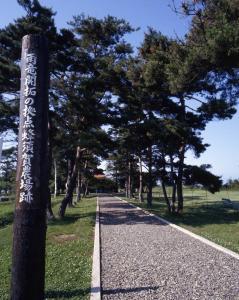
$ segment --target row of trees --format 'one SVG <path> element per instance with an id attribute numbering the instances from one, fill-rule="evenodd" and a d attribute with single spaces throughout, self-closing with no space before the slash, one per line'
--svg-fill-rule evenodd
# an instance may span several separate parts
<path id="1" fill-rule="evenodd" d="M 184 160 L 186 152 L 191 149 L 197 158 L 204 152 L 209 145 L 203 143 L 201 133 L 206 127 L 207 123 L 215 119 L 224 120 L 233 116 L 238 95 L 238 80 L 236 59 L 238 54 L 236 48 L 238 33 L 236 27 L 238 23 L 238 8 L 233 1 L 188 1 L 182 3 L 183 13 L 187 15 L 192 15 L 192 24 L 189 32 L 184 41 L 170 39 L 151 28 L 145 36 L 137 57 L 131 60 L 126 74 L 128 86 L 118 92 L 119 97 L 118 110 L 119 126 L 114 126 L 113 132 L 118 141 L 117 152 L 110 166 L 116 176 L 127 177 L 126 186 L 128 197 L 132 195 L 133 182 L 137 181 L 139 200 L 142 200 L 142 189 L 145 184 L 147 191 L 147 200 L 149 207 L 152 202 L 152 186 L 160 179 L 165 199 L 170 212 L 183 210 L 183 184 L 202 184 L 211 192 L 217 192 L 222 184 L 221 179 L 209 172 L 210 164 L 199 167 L 185 164 Z M 166 188 L 167 183 L 172 186 L 172 193 L 169 198 Z M 148 173 L 143 173 L 143 164 Z M 174 6 L 177 13 L 180 11 Z M 138 179 L 132 178 L 136 175 Z"/>
<path id="2" fill-rule="evenodd" d="M 55 182 L 61 173 L 66 182 L 66 193 L 59 209 L 59 216 L 64 216 L 67 205 L 72 205 L 73 193 L 77 186 L 77 200 L 81 197 L 82 190 L 87 191 L 89 181 L 97 171 L 100 161 L 105 158 L 108 162 L 108 169 L 119 188 L 125 188 L 127 196 L 131 197 L 137 187 L 139 201 L 143 201 L 143 190 L 147 191 L 147 205 L 152 206 L 152 188 L 159 180 L 162 186 L 166 203 L 170 212 L 181 212 L 183 208 L 183 184 L 200 183 L 212 192 L 218 191 L 221 185 L 221 179 L 209 172 L 209 165 L 197 166 L 186 165 L 184 160 L 187 151 L 192 150 L 197 158 L 209 146 L 203 142 L 201 134 L 209 122 L 215 119 L 227 119 L 233 116 L 238 95 L 238 32 L 239 9 L 236 5 L 236 1 L 222 0 L 192 1 L 182 2 L 183 14 L 192 16 L 191 28 L 184 40 L 168 38 L 150 27 L 136 55 L 123 37 L 135 30 L 124 20 L 109 16 L 101 20 L 83 15 L 77 16 L 69 23 L 70 28 L 57 31 L 54 21 L 54 11 L 41 5 L 38 0 L 17 0 L 25 10 L 27 14 L 0 30 L 0 109 L 1 113 L 0 122 L 1 133 L 12 131 L 16 133 L 18 122 L 18 106 L 20 79 L 19 67 L 21 42 L 22 35 L 33 33 L 43 33 L 48 37 L 50 49 L 50 82 L 49 161 L 56 174 Z M 172 195 L 167 194 L 166 185 L 172 185 Z M 49 201 L 48 211 L 52 214 Z"/>

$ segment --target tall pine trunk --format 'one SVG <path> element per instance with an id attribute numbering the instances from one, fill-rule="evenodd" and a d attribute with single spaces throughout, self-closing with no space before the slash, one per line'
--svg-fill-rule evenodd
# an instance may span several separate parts
<path id="1" fill-rule="evenodd" d="M 148 207 L 152 207 L 152 190 L 153 186 L 152 169 L 152 147 L 151 145 L 148 149 L 148 184 L 147 201 L 147 205 Z"/>
<path id="2" fill-rule="evenodd" d="M 178 173 L 176 185 L 177 185 L 177 194 L 178 206 L 177 211 L 178 213 L 182 213 L 183 209 L 184 200 L 183 195 L 183 170 L 184 164 L 185 150 L 185 146 L 183 145 L 180 150 L 179 153 L 179 154 Z"/>
<path id="3" fill-rule="evenodd" d="M 125 197 L 128 198 L 128 173 L 125 180 Z"/>
<path id="4" fill-rule="evenodd" d="M 54 161 L 54 198 L 56 198 L 59 193 L 58 194 L 58 189 L 57 174 L 57 163 L 55 158 Z"/>
<path id="5" fill-rule="evenodd" d="M 66 194 L 64 198 L 61 203 L 59 210 L 59 217 L 63 218 L 64 217 L 66 208 L 69 203 L 72 203 L 73 195 L 74 190 L 76 185 L 76 180 L 79 166 L 79 162 L 81 158 L 82 152 L 81 148 L 78 146 L 77 148 L 74 166 L 72 171 L 68 178 L 66 192 Z"/>
<path id="6" fill-rule="evenodd" d="M 88 190 L 88 186 L 89 184 L 88 180 L 85 180 L 85 186 L 84 193 L 84 197 L 85 197 L 89 194 Z"/>
<path id="7" fill-rule="evenodd" d="M 177 195 L 178 205 L 177 212 L 182 214 L 184 201 L 183 194 L 183 170 L 184 166 L 185 150 L 185 139 L 186 138 L 182 137 L 181 148 L 180 146 L 179 153 L 178 170 L 177 183 L 176 181 L 177 189 Z M 180 98 L 181 110 L 180 121 L 182 122 L 181 126 L 185 126 L 185 113 L 186 115 L 185 101 L 183 97 L 183 95 L 182 94 Z"/>
<path id="8" fill-rule="evenodd" d="M 86 187 L 86 183 L 85 179 L 83 179 L 81 185 L 81 198 L 84 198 L 85 194 Z"/>
<path id="9" fill-rule="evenodd" d="M 66 186 L 66 192 L 67 194 L 67 189 L 68 189 L 71 179 L 71 178 L 73 171 L 76 161 L 75 159 L 71 159 L 69 160 L 68 161 L 68 172 Z M 72 196 L 68 203 L 69 208 L 70 207 L 73 207 L 73 198 Z"/>
<path id="10" fill-rule="evenodd" d="M 116 183 L 117 193 L 121 192 L 120 191 L 120 188 L 118 176 L 118 171 L 116 168 L 115 173 L 115 177 Z"/>
<path id="11" fill-rule="evenodd" d="M 173 182 L 172 191 L 172 197 L 171 195 L 172 199 L 172 213 L 175 213 L 176 209 L 176 204 L 175 206 L 176 202 L 176 191 L 177 187 L 175 182 Z"/>
<path id="12" fill-rule="evenodd" d="M 174 156 L 170 155 L 170 173 L 172 188 L 172 193 L 171 197 L 172 201 L 172 213 L 175 213 L 176 207 L 175 209 L 176 197 L 176 184 L 175 180 L 174 167 L 173 157 Z"/>
<path id="13" fill-rule="evenodd" d="M 172 202 L 169 198 L 167 192 L 165 181 L 165 177 L 167 173 L 166 168 L 166 161 L 164 153 L 162 154 L 163 160 L 163 172 L 161 180 L 162 189 L 165 201 L 167 205 L 168 211 L 170 214 L 172 211 Z"/>
<path id="14" fill-rule="evenodd" d="M 66 191 L 69 185 L 70 179 L 72 172 L 74 164 L 74 163 L 73 159 L 68 159 L 67 162 L 67 179 L 65 185 L 65 187 Z"/>
<path id="15" fill-rule="evenodd" d="M 127 184 L 128 188 L 128 198 L 131 199 L 132 195 L 132 190 L 131 175 L 131 163 L 129 160 L 128 167 L 128 186 Z"/>
<path id="16" fill-rule="evenodd" d="M 86 175 L 86 173 L 88 165 L 88 160 L 87 157 L 84 163 L 83 172 L 84 175 L 83 180 L 81 177 L 81 186 L 82 198 L 84 198 L 87 194 L 88 187 L 87 184 L 88 186 Z"/>
<path id="17" fill-rule="evenodd" d="M 80 168 L 78 171 L 77 178 L 77 189 L 76 202 L 79 202 L 81 199 L 81 188 L 82 184 L 81 180 L 82 182 L 82 176 Z"/>
<path id="18" fill-rule="evenodd" d="M 49 181 L 51 176 L 52 160 L 52 128 L 51 117 L 49 113 L 48 128 L 49 135 L 48 142 L 48 183 Z M 48 187 L 48 191 L 47 208 L 47 218 L 50 220 L 55 218 L 52 208 L 51 201 L 51 193 L 49 185 Z"/>
<path id="19" fill-rule="evenodd" d="M 168 211 L 170 214 L 172 210 L 171 203 L 168 197 L 166 188 L 165 183 L 163 179 L 161 179 L 161 181 L 162 189 L 165 201 L 167 205 Z"/>
<path id="20" fill-rule="evenodd" d="M 139 202 L 143 202 L 144 201 L 143 196 L 143 178 L 142 163 L 142 159 L 140 155 L 139 157 L 139 192 L 138 199 L 139 197 Z"/>

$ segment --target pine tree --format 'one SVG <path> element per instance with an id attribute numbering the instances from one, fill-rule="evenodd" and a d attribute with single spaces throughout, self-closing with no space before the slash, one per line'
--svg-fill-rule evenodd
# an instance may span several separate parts
<path id="1" fill-rule="evenodd" d="M 105 124 L 109 123 L 109 115 L 111 111 L 111 97 L 115 86 L 120 83 L 120 76 L 118 73 L 118 67 L 120 63 L 131 51 L 129 45 L 124 42 L 123 38 L 124 34 L 131 32 L 132 29 L 127 22 L 109 16 L 102 20 L 81 15 L 74 18 L 71 23 L 72 31 L 75 35 L 75 45 L 73 48 L 72 61 L 68 66 L 65 76 L 55 81 L 56 91 L 59 91 L 58 97 L 59 113 L 64 121 L 62 124 L 64 138 L 64 142 L 68 141 L 68 145 L 78 153 L 75 157 L 75 161 L 72 174 L 65 197 L 62 202 L 59 211 L 59 216 L 64 217 L 66 206 L 72 201 L 73 191 L 76 185 L 76 180 L 83 152 L 89 151 L 95 155 L 100 156 L 105 155 L 110 141 L 106 133 L 101 127 Z"/>

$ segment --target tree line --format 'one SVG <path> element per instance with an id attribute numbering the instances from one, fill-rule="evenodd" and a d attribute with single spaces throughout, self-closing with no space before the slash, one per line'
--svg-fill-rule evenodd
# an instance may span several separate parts
<path id="1" fill-rule="evenodd" d="M 152 206 L 152 188 L 160 182 L 169 213 L 181 213 L 183 209 L 183 184 L 200 184 L 213 193 L 219 190 L 222 184 L 222 180 L 210 172 L 210 165 L 197 166 L 185 164 L 186 152 L 192 151 L 197 158 L 210 146 L 204 143 L 201 135 L 208 123 L 214 120 L 223 120 L 232 118 L 235 113 L 238 95 L 239 17 L 239 8 L 236 0 L 214 0 L 182 1 L 180 7 L 172 6 L 175 12 L 191 19 L 189 31 L 183 39 L 171 38 L 152 28 L 148 29 L 141 44 L 136 53 L 124 37 L 136 30 L 125 20 L 110 16 L 99 19 L 82 14 L 72 18 L 68 27 L 57 30 L 54 19 L 55 13 L 50 8 L 42 6 L 38 0 L 17 0 L 26 12 L 24 16 L 15 20 L 0 31 L 0 133 L 12 136 L 17 135 L 19 108 L 21 38 L 26 34 L 44 34 L 48 39 L 50 52 L 49 129 L 49 171 L 55 185 L 66 191 L 59 208 L 59 216 L 64 217 L 67 206 L 73 205 L 73 192 L 77 191 L 76 201 L 80 200 L 83 194 L 87 193 L 102 160 L 107 160 L 107 170 L 111 175 L 118 190 L 125 189 L 127 197 L 131 198 L 137 191 L 139 201 L 147 201 L 148 206 Z M 51 207 L 51 193 L 49 188 L 48 214 L 53 217 Z M 172 188 L 170 195 L 166 188 L 169 184 Z M 14 149 L 8 151 L 11 158 Z M 148 194 L 145 200 L 143 191 Z"/>

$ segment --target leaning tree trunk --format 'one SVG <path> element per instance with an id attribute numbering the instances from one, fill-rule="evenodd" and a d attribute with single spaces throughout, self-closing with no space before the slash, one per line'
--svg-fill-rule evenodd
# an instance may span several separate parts
<path id="1" fill-rule="evenodd" d="M 168 208 L 168 212 L 171 213 L 172 209 L 170 201 L 168 197 L 166 188 L 165 184 L 164 179 L 161 179 L 162 190 L 163 192 L 164 198 Z"/>
<path id="2" fill-rule="evenodd" d="M 58 186 L 57 182 L 58 184 L 57 179 L 57 163 L 55 158 L 54 160 L 54 197 L 55 199 L 58 195 Z"/>
<path id="3" fill-rule="evenodd" d="M 128 188 L 128 198 L 131 199 L 132 195 L 131 191 L 132 192 L 131 176 L 131 163 L 129 160 L 128 167 L 128 186 L 127 184 Z"/>
<path id="4" fill-rule="evenodd" d="M 171 195 L 172 201 L 172 213 L 175 213 L 176 209 L 176 204 L 175 206 L 176 202 L 176 193 L 177 187 L 175 181 L 171 184 L 173 184 L 172 189 L 172 197 Z"/>
<path id="5" fill-rule="evenodd" d="M 77 191 L 76 202 L 79 202 L 81 199 L 81 192 L 82 180 L 82 176 L 80 168 L 78 171 L 77 178 Z"/>
<path id="6" fill-rule="evenodd" d="M 177 211 L 178 213 L 182 213 L 183 209 L 183 201 L 184 203 L 183 194 L 183 172 L 184 160 L 185 150 L 185 146 L 183 145 L 180 150 L 179 155 L 178 173 L 176 185 L 177 185 L 177 194 L 178 206 Z"/>
<path id="7" fill-rule="evenodd" d="M 163 173 L 161 179 L 162 190 L 163 192 L 164 198 L 168 208 L 168 212 L 171 213 L 172 211 L 172 203 L 169 198 L 168 196 L 166 187 L 165 182 L 165 177 L 167 173 L 166 170 L 166 162 L 164 152 L 163 154 Z"/>
<path id="8" fill-rule="evenodd" d="M 143 202 L 144 201 L 143 196 L 143 179 L 142 164 L 142 159 L 139 155 L 139 193 L 138 198 L 139 196 L 139 202 Z"/>
<path id="9" fill-rule="evenodd" d="M 81 187 L 81 191 L 82 195 L 81 198 L 84 198 L 85 194 L 86 186 L 86 180 L 84 180 L 86 179 L 82 180 Z"/>
<path id="10" fill-rule="evenodd" d="M 72 167 L 71 169 L 72 164 L 72 160 L 68 159 L 67 162 L 67 177 L 65 185 L 65 188 L 66 190 L 69 184 L 70 179 L 72 171 Z"/>
<path id="11" fill-rule="evenodd" d="M 120 191 L 120 189 L 118 177 L 118 172 L 116 168 L 115 173 L 115 177 L 116 183 L 117 193 L 121 192 Z"/>
<path id="12" fill-rule="evenodd" d="M 66 185 L 66 194 L 71 180 L 71 178 L 73 171 L 75 163 L 75 160 L 71 158 L 71 160 L 70 158 L 67 162 L 67 179 L 65 187 Z M 72 201 L 73 203 L 72 197 L 68 204 L 69 207 L 72 207 L 73 206 Z"/>
<path id="13" fill-rule="evenodd" d="M 74 190 L 76 185 L 76 181 L 79 163 L 82 153 L 83 150 L 78 146 L 77 148 L 74 166 L 70 178 L 69 176 L 69 180 L 67 184 L 66 194 L 64 198 L 61 203 L 59 210 L 59 217 L 63 218 L 64 217 L 66 208 L 69 203 L 72 203 L 73 195 Z"/>
<path id="14" fill-rule="evenodd" d="M 172 201 L 172 213 L 175 213 L 175 209 L 177 208 L 175 208 L 176 198 L 176 185 L 174 171 L 174 166 L 173 157 L 174 156 L 170 155 L 170 174 L 172 186 L 172 193 L 171 197 Z"/>
<path id="15" fill-rule="evenodd" d="M 125 197 L 128 198 L 128 174 L 125 180 Z"/>
<path id="16" fill-rule="evenodd" d="M 86 197 L 89 193 L 88 189 L 89 183 L 89 182 L 87 179 L 85 182 L 85 186 L 84 197 Z"/>
<path id="17" fill-rule="evenodd" d="M 49 113 L 48 128 L 49 135 L 48 144 L 48 181 L 49 181 L 51 176 L 52 160 L 52 124 L 50 115 Z M 55 217 L 52 209 L 51 200 L 51 193 L 49 185 L 48 186 L 48 191 L 47 208 L 47 219 L 50 220 L 55 219 Z"/>
<path id="18" fill-rule="evenodd" d="M 184 138 L 182 138 L 182 142 L 181 146 L 179 150 L 179 155 L 178 170 L 177 183 L 176 181 L 177 189 L 177 194 L 178 206 L 177 211 L 178 213 L 182 213 L 183 209 L 183 200 L 184 202 L 183 195 L 183 172 L 185 153 L 185 147 L 186 147 Z M 181 127 L 182 126 L 185 126 L 185 113 L 186 115 L 185 101 L 182 94 L 182 96 L 180 96 L 180 98 L 181 109 L 180 120 L 182 123 Z"/>
<path id="19" fill-rule="evenodd" d="M 87 186 L 87 182 L 86 173 L 88 165 L 88 161 L 87 157 L 84 164 L 83 173 L 84 174 L 83 181 L 81 178 L 81 187 L 82 197 L 84 198 L 86 196 L 88 187 Z"/>
<path id="20" fill-rule="evenodd" d="M 148 186 L 147 201 L 147 205 L 148 207 L 152 207 L 152 190 L 153 186 L 152 171 L 152 147 L 151 145 L 148 149 Z"/>
<path id="21" fill-rule="evenodd" d="M 131 197 L 134 198 L 135 197 L 134 194 L 134 187 L 133 189 L 134 185 L 134 178 L 132 178 L 131 181 Z"/>

